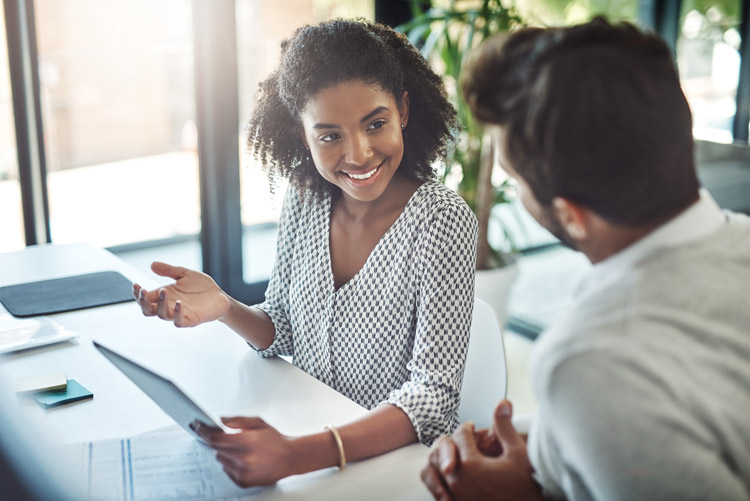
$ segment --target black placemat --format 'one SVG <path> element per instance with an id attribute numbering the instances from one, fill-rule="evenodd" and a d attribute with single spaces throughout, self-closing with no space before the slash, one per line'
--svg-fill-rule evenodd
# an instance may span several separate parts
<path id="1" fill-rule="evenodd" d="M 0 287 L 0 301 L 11 314 L 17 317 L 26 317 L 63 312 L 128 301 L 133 299 L 131 282 L 118 272 L 107 271 L 94 273 Z"/>

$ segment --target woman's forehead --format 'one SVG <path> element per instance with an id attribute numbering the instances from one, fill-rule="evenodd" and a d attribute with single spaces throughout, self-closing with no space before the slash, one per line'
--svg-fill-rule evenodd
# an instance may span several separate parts
<path id="1" fill-rule="evenodd" d="M 397 109 L 397 104 L 392 94 L 384 89 L 379 85 L 356 80 L 352 80 L 334 84 L 319 91 L 309 99 L 302 115 L 303 122 L 307 123 L 332 122 L 332 120 L 358 121 L 369 113 L 378 108 L 384 108 L 389 111 Z"/>

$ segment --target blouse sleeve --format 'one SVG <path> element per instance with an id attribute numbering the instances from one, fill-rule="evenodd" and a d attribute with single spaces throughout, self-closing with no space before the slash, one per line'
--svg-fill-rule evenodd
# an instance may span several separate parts
<path id="1" fill-rule="evenodd" d="M 276 257 L 273 269 L 265 295 L 265 301 L 254 306 L 266 313 L 272 321 L 275 327 L 275 335 L 272 343 L 266 350 L 257 350 L 259 355 L 263 357 L 272 357 L 278 355 L 293 355 L 294 349 L 292 331 L 288 316 L 289 298 L 289 288 L 293 264 L 295 239 L 297 227 L 294 223 L 301 208 L 300 193 L 290 185 L 286 192 L 279 223 Z"/>
<path id="2" fill-rule="evenodd" d="M 407 366 L 410 376 L 400 389 L 391 392 L 386 402 L 399 407 L 411 420 L 420 441 L 428 446 L 441 435 L 452 433 L 458 424 L 458 408 L 473 309 L 477 230 L 477 221 L 470 209 L 462 201 L 449 204 L 437 212 L 428 224 L 421 240 L 417 265 L 421 276 L 417 302 L 417 322 L 412 357 Z"/>

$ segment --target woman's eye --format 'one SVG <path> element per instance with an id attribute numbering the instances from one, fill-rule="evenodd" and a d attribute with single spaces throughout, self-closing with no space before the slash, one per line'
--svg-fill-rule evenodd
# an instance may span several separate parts
<path id="1" fill-rule="evenodd" d="M 377 120 L 370 124 L 371 125 L 367 128 L 370 130 L 374 130 L 378 129 L 382 127 L 386 124 L 386 120 Z"/>
<path id="2" fill-rule="evenodd" d="M 339 138 L 341 136 L 337 133 L 330 133 L 324 135 L 319 138 L 321 142 L 331 142 Z"/>

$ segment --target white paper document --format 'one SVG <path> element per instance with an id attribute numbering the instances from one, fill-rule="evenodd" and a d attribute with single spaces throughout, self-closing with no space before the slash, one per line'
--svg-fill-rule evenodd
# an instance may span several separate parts
<path id="1" fill-rule="evenodd" d="M 70 468 L 71 482 L 80 487 L 88 499 L 132 501 L 145 500 L 238 500 L 251 499 L 260 489 L 243 489 L 235 485 L 223 470 L 221 465 L 215 458 L 215 451 L 193 438 L 178 426 L 168 428 L 130 438 L 64 445 L 59 450 Z"/>

